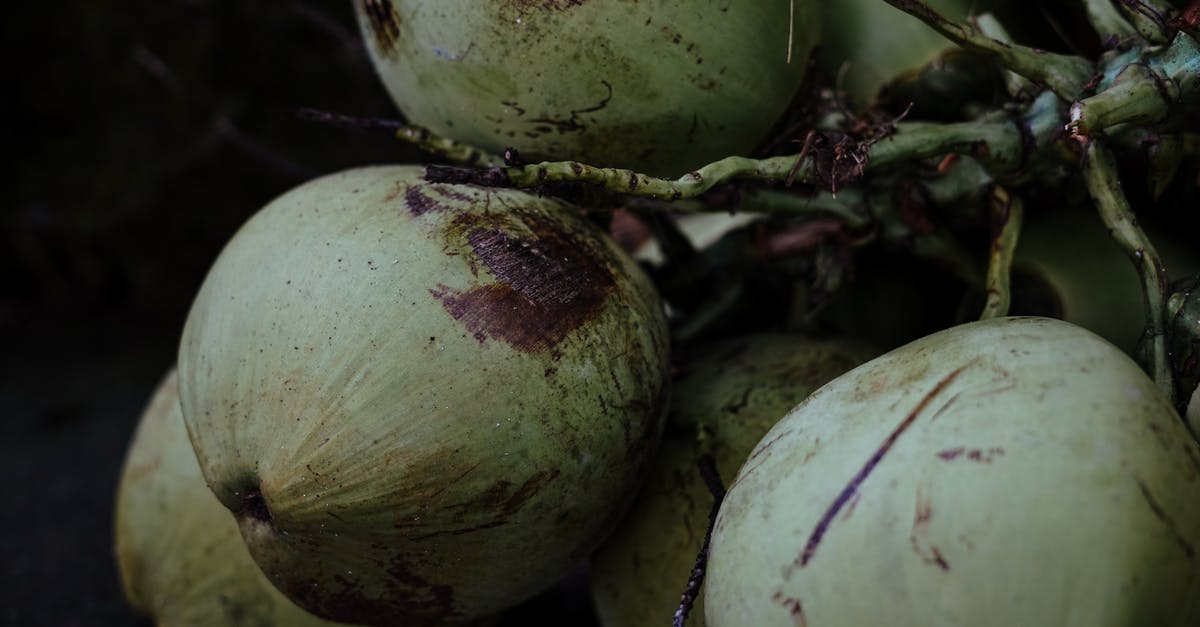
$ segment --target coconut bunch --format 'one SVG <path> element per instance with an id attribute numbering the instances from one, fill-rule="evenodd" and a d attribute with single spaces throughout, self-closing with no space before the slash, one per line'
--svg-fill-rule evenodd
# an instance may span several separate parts
<path id="1" fill-rule="evenodd" d="M 1045 12 L 1081 53 L 1022 43 L 1033 9 L 971 2 L 764 0 L 760 2 L 554 0 L 479 4 L 462 0 L 356 0 L 353 4 L 371 60 L 405 120 L 397 122 L 309 112 L 309 118 L 382 130 L 428 150 L 436 165 L 372 165 L 322 176 L 284 193 L 250 218 L 224 248 L 197 295 L 180 339 L 177 371 L 153 406 L 175 430 L 169 453 L 144 453 L 140 430 L 120 489 L 118 546 L 151 546 L 120 562 L 132 602 L 169 624 L 235 624 L 252 605 L 256 624 L 489 625 L 586 562 L 601 625 L 1194 625 L 1200 622 L 1200 405 L 1195 364 L 1198 253 L 1186 227 L 1196 225 L 1200 77 L 1196 5 L 1095 0 Z M 184 493 L 139 482 L 152 457 L 188 467 L 189 505 L 131 506 L 129 495 Z M 213 521 L 181 534 L 201 509 Z"/>

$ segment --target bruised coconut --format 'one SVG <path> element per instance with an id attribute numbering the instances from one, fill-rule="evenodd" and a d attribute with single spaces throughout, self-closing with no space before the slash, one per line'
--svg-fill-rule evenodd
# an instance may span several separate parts
<path id="1" fill-rule="evenodd" d="M 707 624 L 718 627 L 749 625 L 938 625 L 1090 627 L 1144 625 L 1185 627 L 1200 623 L 1200 449 L 1169 402 L 1129 357 L 1092 333 L 1067 323 L 1041 318 L 1007 318 L 962 325 L 928 336 L 869 362 L 830 382 L 784 418 L 763 438 L 740 471 L 721 508 L 713 538 L 705 587 Z"/>
<path id="2" fill-rule="evenodd" d="M 447 624 L 493 614 L 539 592 L 591 551 L 623 511 L 649 452 L 657 445 L 664 410 L 667 339 L 661 305 L 649 282 L 621 250 L 566 204 L 517 191 L 424 183 L 418 167 L 361 168 L 317 179 L 285 194 L 253 217 L 222 252 L 198 295 L 183 333 L 179 357 L 182 407 L 205 477 L 222 502 L 236 514 L 251 554 L 275 585 L 312 612 L 337 620 L 401 624 Z"/>
<path id="3" fill-rule="evenodd" d="M 301 610 L 272 586 L 255 565 L 240 537 L 237 523 L 206 487 L 185 429 L 180 407 L 174 370 L 161 383 L 141 417 L 124 464 L 116 502 L 115 547 L 123 590 L 131 604 L 158 624 L 176 627 L 245 626 L 283 626 L 312 627 L 337 625 Z"/>
<path id="4" fill-rule="evenodd" d="M 687 361 L 682 375 L 676 379 L 666 435 L 630 514 L 593 557 L 590 570 L 592 594 L 602 626 L 609 627 L 636 627 L 665 624 L 680 603 L 680 597 L 706 533 L 713 499 L 697 468 L 702 447 L 713 453 L 719 476 L 730 480 L 753 447 L 772 425 L 819 386 L 874 355 L 860 344 L 842 339 L 818 340 L 790 334 L 766 333 L 729 339 L 702 347 Z M 698 597 L 687 622 L 693 627 L 704 626 L 702 596 Z"/>
<path id="5" fill-rule="evenodd" d="M 752 150 L 790 103 L 803 78 L 820 29 L 817 0 L 758 0 L 750 3 L 721 0 L 495 0 L 355 0 L 366 47 L 387 90 L 409 120 L 442 134 L 498 153 L 515 147 L 525 159 L 574 159 L 601 166 L 630 168 L 660 176 L 679 176 L 710 161 Z"/>

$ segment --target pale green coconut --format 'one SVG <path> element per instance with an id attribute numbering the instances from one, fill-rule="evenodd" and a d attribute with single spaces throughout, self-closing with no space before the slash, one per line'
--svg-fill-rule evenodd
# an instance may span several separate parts
<path id="1" fill-rule="evenodd" d="M 526 159 L 575 159 L 602 166 L 631 168 L 662 176 L 679 176 L 715 159 L 751 151 L 785 110 L 800 85 L 820 29 L 817 0 L 640 0 L 355 0 L 355 5 L 370 56 L 389 94 L 409 120 L 445 135 L 498 153 L 512 146 Z"/>
<path id="2" fill-rule="evenodd" d="M 619 248 L 568 204 L 518 191 L 423 182 L 418 166 L 360 168 L 317 179 L 280 196 L 251 219 L 220 254 L 197 296 L 181 340 L 179 368 L 182 408 L 205 478 L 222 503 L 236 514 L 251 554 L 273 583 L 299 604 L 324 618 L 391 624 L 444 624 L 491 615 L 536 594 L 589 554 L 622 515 L 661 432 L 666 403 L 667 335 L 662 306 L 649 281 Z"/>
<path id="3" fill-rule="evenodd" d="M 721 508 L 713 538 L 705 586 L 707 623 L 711 626 L 861 626 L 1190 627 L 1200 623 L 1200 449 L 1169 402 L 1129 357 L 1091 332 L 1062 321 L 1038 318 L 1001 318 L 954 327 L 909 344 L 850 371 L 821 388 L 768 432 L 740 471 Z"/>
<path id="4" fill-rule="evenodd" d="M 767 333 L 736 338 L 706 345 L 685 361 L 684 370 L 675 383 L 667 434 L 629 516 L 593 557 L 590 570 L 592 594 L 602 626 L 609 627 L 634 627 L 670 624 L 706 533 L 713 500 L 697 468 L 702 449 L 713 453 L 719 475 L 729 482 L 759 439 L 774 423 L 821 385 L 873 356 L 873 352 L 854 342 L 842 339 L 819 340 L 791 334 Z M 687 623 L 692 627 L 704 626 L 703 593 L 697 599 Z"/>
<path id="5" fill-rule="evenodd" d="M 134 607 L 162 627 L 242 626 L 247 627 L 297 627 L 337 625 L 316 617 L 298 608 L 271 585 L 251 558 L 239 534 L 237 522 L 206 487 L 182 419 L 174 369 L 159 385 L 141 418 L 124 463 L 116 501 L 115 550 L 125 596 Z"/>

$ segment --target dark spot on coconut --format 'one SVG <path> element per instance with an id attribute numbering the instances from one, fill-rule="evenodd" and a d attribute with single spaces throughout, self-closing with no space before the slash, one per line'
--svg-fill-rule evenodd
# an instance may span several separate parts
<path id="1" fill-rule="evenodd" d="M 384 54 L 388 54 L 394 51 L 396 43 L 399 39 L 402 20 L 395 10 L 392 2 L 388 0 L 362 0 L 363 12 L 367 19 L 367 26 L 375 41 L 377 49 Z"/>
<path id="2" fill-rule="evenodd" d="M 1150 488 L 1142 479 L 1136 478 L 1137 485 L 1147 505 L 1155 516 L 1174 537 L 1177 544 L 1188 559 L 1192 560 L 1195 555 L 1195 550 L 1191 543 L 1185 538 L 1178 525 L 1163 507 Z"/>
<path id="3" fill-rule="evenodd" d="M 527 214 L 521 217 L 531 233 L 518 236 L 505 231 L 493 220 L 491 225 L 482 215 L 463 214 L 454 228 L 466 228 L 466 238 L 476 259 L 486 265 L 498 282 L 460 292 L 442 285 L 429 292 L 441 301 L 446 311 L 482 341 L 488 338 L 498 339 L 523 352 L 538 352 L 551 349 L 573 331 L 598 314 L 615 286 L 615 279 L 590 242 L 556 222 L 541 216 Z"/>

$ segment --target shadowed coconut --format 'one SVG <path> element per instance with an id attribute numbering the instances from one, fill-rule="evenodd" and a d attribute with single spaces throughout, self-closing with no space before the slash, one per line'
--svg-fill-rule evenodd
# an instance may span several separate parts
<path id="1" fill-rule="evenodd" d="M 207 627 L 218 625 L 254 627 L 277 626 L 311 627 L 336 625 L 301 610 L 274 588 L 255 565 L 241 539 L 236 521 L 206 487 L 185 429 L 179 405 L 175 371 L 165 376 L 142 416 L 124 464 L 116 502 L 115 545 L 123 589 L 131 604 L 159 624 L 177 627 Z"/>
<path id="2" fill-rule="evenodd" d="M 680 603 L 680 597 L 706 533 L 713 499 L 698 470 L 702 436 L 715 458 L 719 475 L 728 483 L 760 438 L 785 414 L 821 385 L 873 356 L 875 352 L 845 339 L 819 340 L 791 334 L 767 333 L 734 338 L 701 347 L 686 363 L 675 382 L 667 432 L 632 511 L 591 560 L 591 591 L 604 627 L 640 627 L 644 625 L 665 625 Z M 704 627 L 702 593 L 687 620 L 691 627 Z"/>

